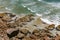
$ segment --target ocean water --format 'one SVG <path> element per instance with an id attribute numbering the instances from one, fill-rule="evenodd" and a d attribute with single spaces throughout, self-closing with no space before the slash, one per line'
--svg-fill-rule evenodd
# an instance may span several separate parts
<path id="1" fill-rule="evenodd" d="M 39 16 L 42 16 L 42 20 L 46 22 L 47 20 L 49 23 L 60 24 L 60 0 L 0 0 L 0 12 L 4 11 L 5 12 L 6 11 L 19 14 L 23 13 L 26 14 L 31 14 L 29 13 L 35 14 Z"/>
<path id="2" fill-rule="evenodd" d="M 60 0 L 44 0 L 42 1 L 53 2 L 60 2 Z"/>

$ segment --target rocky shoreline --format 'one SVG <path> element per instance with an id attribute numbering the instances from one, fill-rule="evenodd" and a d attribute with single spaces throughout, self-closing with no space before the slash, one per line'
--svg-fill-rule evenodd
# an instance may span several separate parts
<path id="1" fill-rule="evenodd" d="M 40 16 L 38 16 L 31 14 L 25 15 L 27 14 L 20 16 L 21 15 L 17 15 L 12 13 L 0 13 L 0 40 L 60 40 L 60 25 L 58 25 L 55 29 L 55 25 L 53 24 L 48 24 L 44 22 L 40 19 Z"/>

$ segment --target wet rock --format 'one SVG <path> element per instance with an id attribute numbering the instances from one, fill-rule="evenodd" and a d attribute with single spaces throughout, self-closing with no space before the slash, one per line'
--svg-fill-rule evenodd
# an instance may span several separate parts
<path id="1" fill-rule="evenodd" d="M 60 31 L 60 26 L 59 24 L 56 28 L 56 30 Z"/>
<path id="2" fill-rule="evenodd" d="M 20 32 L 26 35 L 31 32 L 28 31 L 30 30 L 25 29 L 21 29 Z"/>
<path id="3" fill-rule="evenodd" d="M 5 21 L 4 23 L 0 18 L 0 28 L 8 27 L 7 26 Z"/>
<path id="4" fill-rule="evenodd" d="M 9 39 L 12 40 L 21 40 L 15 37 Z"/>
<path id="5" fill-rule="evenodd" d="M 9 23 L 7 24 L 9 28 L 13 28 L 17 27 L 16 23 Z"/>
<path id="6" fill-rule="evenodd" d="M 25 15 L 22 17 L 20 16 L 19 18 L 18 16 L 16 20 L 16 15 L 11 13 L 1 13 L 0 16 L 0 40 L 54 40 L 52 39 L 56 40 L 60 40 L 60 35 L 54 35 L 51 33 L 51 29 L 52 31 L 55 27 L 55 25 L 53 24 L 50 25 L 44 22 L 40 19 L 40 17 L 32 15 L 33 14 Z M 56 28 L 56 30 L 59 30 L 60 32 L 60 26 L 59 24 Z M 39 29 L 42 27 L 43 28 L 44 26 L 44 29 Z M 45 29 L 45 27 L 46 27 L 46 28 Z M 56 37 L 55 38 L 55 36 L 56 36 Z"/>
<path id="7" fill-rule="evenodd" d="M 11 21 L 11 18 L 9 16 L 5 16 L 1 19 L 6 22 Z"/>
<path id="8" fill-rule="evenodd" d="M 33 30 L 32 34 L 36 35 L 37 36 L 41 35 L 40 34 L 40 31 L 36 29 L 34 30 Z"/>
<path id="9" fill-rule="evenodd" d="M 27 15 L 23 17 L 18 19 L 16 22 L 27 22 L 32 20 L 33 19 L 32 15 Z"/>
<path id="10" fill-rule="evenodd" d="M 52 24 L 50 25 L 47 27 L 45 27 L 49 30 L 52 30 L 56 27 L 54 26 L 56 25 Z"/>
<path id="11" fill-rule="evenodd" d="M 5 13 L 0 13 L 0 18 L 2 18 L 8 14 Z"/>
<path id="12" fill-rule="evenodd" d="M 33 40 L 29 37 L 26 37 L 21 40 Z"/>
<path id="13" fill-rule="evenodd" d="M 17 15 L 10 13 L 10 17 L 15 17 Z"/>
<path id="14" fill-rule="evenodd" d="M 10 28 L 11 29 L 7 29 L 7 35 L 10 39 L 11 38 L 15 36 L 19 33 L 19 30 L 18 29 Z"/>
<path id="15" fill-rule="evenodd" d="M 15 36 L 20 39 L 24 38 L 26 36 L 24 34 L 20 33 L 17 34 L 19 35 Z"/>
<path id="16" fill-rule="evenodd" d="M 5 14 L 11 17 L 15 17 L 16 15 L 15 14 L 4 12 L 6 13 L 2 13 Z"/>

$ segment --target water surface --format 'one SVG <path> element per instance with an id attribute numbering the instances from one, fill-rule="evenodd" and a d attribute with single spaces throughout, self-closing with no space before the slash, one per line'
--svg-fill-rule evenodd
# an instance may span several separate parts
<path id="1" fill-rule="evenodd" d="M 55 23 L 56 24 L 60 24 L 60 0 L 0 0 L 0 11 L 8 11 L 14 13 L 21 14 L 22 13 L 29 14 L 30 13 L 37 14 L 41 15 L 43 19 L 46 19 L 50 21 L 51 22 Z"/>

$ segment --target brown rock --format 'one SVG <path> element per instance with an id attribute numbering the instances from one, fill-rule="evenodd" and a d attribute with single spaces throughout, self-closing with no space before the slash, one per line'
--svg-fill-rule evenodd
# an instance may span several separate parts
<path id="1" fill-rule="evenodd" d="M 3 22 L 0 18 L 0 28 L 4 28 L 7 27 L 6 22 Z"/>
<path id="2" fill-rule="evenodd" d="M 24 34 L 20 33 L 16 36 L 16 37 L 20 39 L 24 38 L 26 36 Z"/>
<path id="3" fill-rule="evenodd" d="M 26 37 L 21 40 L 33 40 L 29 37 Z"/>
<path id="4" fill-rule="evenodd" d="M 54 26 L 56 25 L 52 24 L 50 25 L 47 27 L 45 27 L 49 30 L 52 30 L 56 27 Z"/>
<path id="5" fill-rule="evenodd" d="M 21 29 L 20 32 L 26 35 L 31 32 L 28 31 L 30 30 L 25 29 Z"/>
<path id="6" fill-rule="evenodd" d="M 56 30 L 60 31 L 60 26 L 59 24 L 56 28 Z"/>
<path id="7" fill-rule="evenodd" d="M 8 14 L 5 13 L 0 13 L 0 18 L 2 18 Z"/>
<path id="8" fill-rule="evenodd" d="M 19 33 L 19 30 L 18 29 L 10 28 L 11 29 L 7 29 L 7 34 L 9 38 L 11 38 L 15 36 Z"/>
<path id="9" fill-rule="evenodd" d="M 32 32 L 32 33 L 37 36 L 41 35 L 40 34 L 40 31 L 36 29 Z"/>

